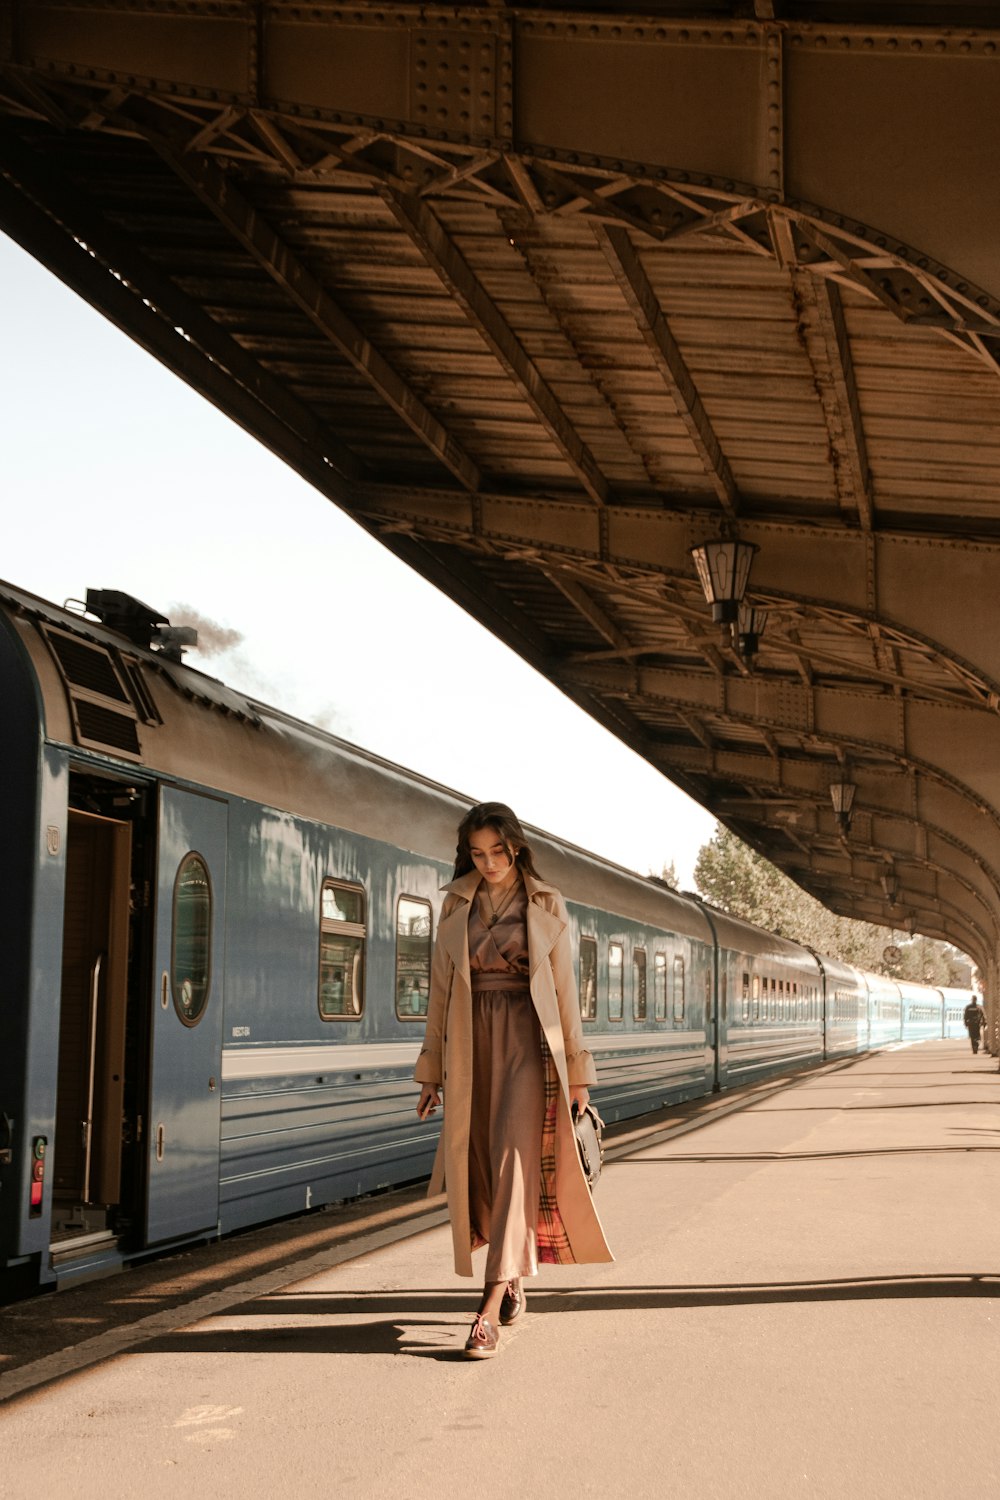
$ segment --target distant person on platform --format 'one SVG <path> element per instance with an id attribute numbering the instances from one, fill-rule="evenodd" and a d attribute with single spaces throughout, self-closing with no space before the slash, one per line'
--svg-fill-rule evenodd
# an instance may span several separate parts
<path id="1" fill-rule="evenodd" d="M 973 1055 L 979 1052 L 981 1031 L 987 1022 L 985 1012 L 977 1000 L 973 999 L 965 1008 L 963 1015 L 963 1020 L 969 1034 Z"/>

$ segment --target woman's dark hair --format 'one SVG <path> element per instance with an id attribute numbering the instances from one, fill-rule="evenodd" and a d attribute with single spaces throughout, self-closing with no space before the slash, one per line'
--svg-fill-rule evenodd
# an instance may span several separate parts
<path id="1" fill-rule="evenodd" d="M 518 869 L 540 879 L 534 864 L 533 855 L 517 817 L 507 805 L 497 802 L 489 802 L 472 807 L 458 826 L 455 866 L 453 878 L 457 879 L 475 869 L 469 842 L 471 835 L 487 827 L 495 827 L 508 856 L 512 858 Z"/>

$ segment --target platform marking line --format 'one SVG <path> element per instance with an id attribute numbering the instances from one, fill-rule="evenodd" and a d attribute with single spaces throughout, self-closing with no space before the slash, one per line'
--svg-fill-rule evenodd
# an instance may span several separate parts
<path id="1" fill-rule="evenodd" d="M 187 1409 L 172 1425 L 177 1428 L 220 1421 L 236 1417 L 242 1413 L 244 1408 L 240 1406 L 231 1407 L 227 1406 L 203 1405 Z"/>

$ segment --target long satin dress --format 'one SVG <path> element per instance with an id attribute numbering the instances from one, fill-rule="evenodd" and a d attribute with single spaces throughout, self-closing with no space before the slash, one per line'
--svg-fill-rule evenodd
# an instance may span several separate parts
<path id="1" fill-rule="evenodd" d="M 537 1274 L 538 1254 L 537 1236 L 545 1094 L 545 1075 L 541 1033 L 529 988 L 526 891 L 521 881 L 494 925 L 485 924 L 481 911 L 491 912 L 481 888 L 472 904 L 468 929 L 473 1012 L 473 1084 L 469 1155 L 470 1220 L 474 1244 L 488 1243 L 485 1281 L 496 1282 Z"/>

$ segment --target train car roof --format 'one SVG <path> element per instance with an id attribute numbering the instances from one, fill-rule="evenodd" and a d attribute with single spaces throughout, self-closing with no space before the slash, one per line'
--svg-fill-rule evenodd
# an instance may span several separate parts
<path id="1" fill-rule="evenodd" d="M 708 903 L 699 900 L 717 935 L 721 947 L 764 960 L 769 958 L 780 961 L 798 960 L 805 961 L 811 966 L 816 966 L 815 957 L 806 946 L 792 940 L 757 928 L 743 919 L 735 917 Z"/>
<path id="2" fill-rule="evenodd" d="M 350 830 L 451 864 L 456 823 L 476 800 L 236 690 L 200 670 L 125 637 L 99 622 L 0 581 L 0 603 L 34 668 L 44 707 L 46 738 L 56 743 L 112 757 L 127 775 L 130 767 L 240 796 L 287 813 Z M 698 901 L 527 823 L 524 830 L 541 853 L 541 871 L 571 900 L 617 910 L 622 916 L 710 941 L 711 935 Z M 105 704 L 102 724 L 121 721 L 106 744 L 82 737 L 73 695 L 93 698 L 93 692 L 73 680 L 74 672 L 96 682 L 102 671 L 110 684 L 117 680 L 119 699 Z M 64 636 L 87 645 L 94 657 L 80 673 L 63 648 Z"/>

